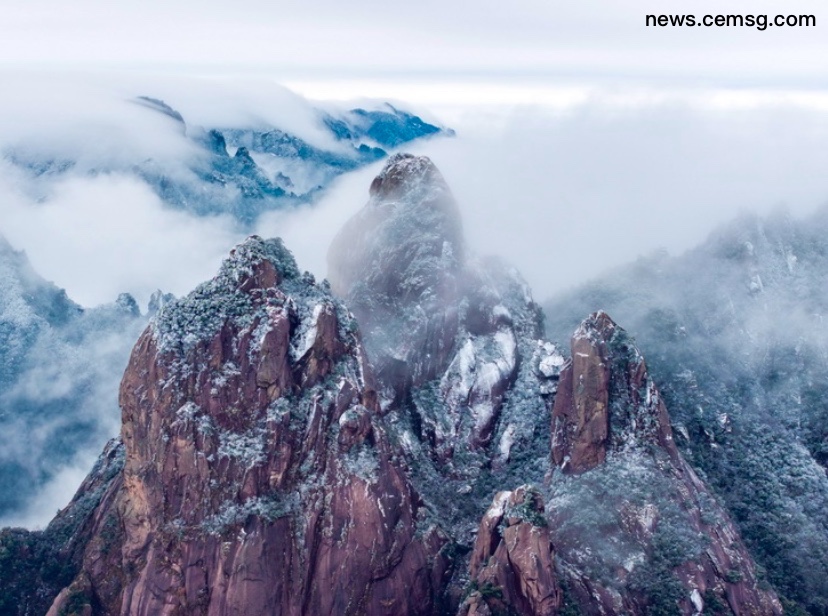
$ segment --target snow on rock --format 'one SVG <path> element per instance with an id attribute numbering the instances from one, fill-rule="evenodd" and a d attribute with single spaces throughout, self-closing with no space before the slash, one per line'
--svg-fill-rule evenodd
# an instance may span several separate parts
<path id="1" fill-rule="evenodd" d="M 431 455 L 446 461 L 457 451 L 491 449 L 490 456 L 499 457 L 496 441 L 524 447 L 535 434 L 542 415 L 516 400 L 511 412 L 519 413 L 505 442 L 502 438 L 504 405 L 522 369 L 528 371 L 521 396 L 539 388 L 551 378 L 535 372 L 534 344 L 540 334 L 539 314 L 526 284 L 514 269 L 494 259 L 478 259 L 466 251 L 458 208 L 442 175 L 429 158 L 402 154 L 393 156 L 371 185 L 369 202 L 343 228 L 329 250 L 329 275 L 333 289 L 347 300 L 360 323 L 370 362 L 374 365 L 390 413 L 412 398 L 418 415 L 413 420 L 433 444 Z M 545 384 L 547 394 L 555 387 Z"/>
<path id="2" fill-rule="evenodd" d="M 690 600 L 692 604 L 695 609 L 696 614 L 703 614 L 704 604 L 701 594 L 697 588 L 694 588 L 690 595 Z"/>
<path id="3" fill-rule="evenodd" d="M 674 442 L 666 407 L 632 338 L 602 311 L 585 318 L 571 340 L 572 362 L 563 369 L 553 411 L 552 460 L 561 473 L 553 488 L 551 506 L 554 535 L 572 591 L 595 612 L 617 612 L 616 601 L 607 592 L 608 587 L 622 588 L 640 570 L 649 570 L 649 575 L 661 575 L 686 591 L 683 601 L 665 603 L 663 609 L 686 615 L 693 614 L 697 607 L 690 600 L 692 589 L 707 589 L 723 603 L 730 602 L 740 613 L 781 614 L 781 606 L 774 593 L 760 586 L 752 560 L 734 526 L 708 489 L 682 457 Z M 640 596 L 622 591 L 623 613 L 641 613 L 661 599 L 658 594 Z M 653 547 L 667 540 L 673 552 L 668 563 L 649 560 L 635 566 L 634 556 L 640 553 L 651 554 Z M 738 576 L 726 573 L 738 568 Z"/>
<path id="4" fill-rule="evenodd" d="M 361 344 L 349 312 L 327 290 L 299 272 L 282 242 L 252 237 L 236 247 L 215 277 L 187 296 L 166 304 L 135 346 L 120 388 L 125 463 L 103 499 L 95 502 L 94 520 L 110 520 L 104 529 L 95 524 L 74 583 L 56 597 L 50 615 L 68 612 L 93 601 L 99 613 L 149 616 L 168 612 L 174 604 L 221 616 L 272 614 L 275 605 L 292 614 L 347 614 L 355 604 L 365 615 L 399 614 L 403 616 L 429 616 L 442 592 L 449 563 L 443 547 L 448 540 L 427 514 L 407 475 L 408 469 L 387 436 L 372 377 L 362 360 Z M 81 596 L 72 591 L 80 585 L 88 591 Z"/>

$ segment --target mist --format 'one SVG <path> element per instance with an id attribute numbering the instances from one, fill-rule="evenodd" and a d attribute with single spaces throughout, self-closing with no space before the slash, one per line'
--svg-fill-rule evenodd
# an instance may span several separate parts
<path id="1" fill-rule="evenodd" d="M 398 96 L 414 96 L 407 108 L 456 129 L 458 136 L 416 142 L 407 149 L 430 156 L 445 175 L 463 211 L 467 240 L 476 252 L 503 256 L 522 271 L 539 299 L 565 290 L 614 266 L 662 248 L 676 255 L 701 242 L 712 229 L 743 211 L 765 212 L 784 203 L 797 215 L 805 215 L 828 200 L 828 180 L 823 172 L 828 162 L 828 103 L 817 93 L 655 88 L 566 85 L 539 88 L 491 87 L 460 81 L 444 91 L 418 89 L 395 83 L 386 84 L 391 100 L 406 105 Z M 178 79 L 148 74 L 123 77 L 100 72 L 48 80 L 17 72 L 13 95 L 0 106 L 5 148 L 19 144 L 79 160 L 78 170 L 57 182 L 29 181 L 7 165 L 0 167 L 2 230 L 14 246 L 26 250 L 35 268 L 87 307 L 112 300 L 121 291 L 131 292 L 142 305 L 157 287 L 180 296 L 213 273 L 225 253 L 249 232 L 283 236 L 303 267 L 324 278 L 326 248 L 342 223 L 366 202 L 368 185 L 381 163 L 338 179 L 312 207 L 264 214 L 253 229 L 243 229 L 219 216 L 201 218 L 167 208 L 142 180 L 129 173 L 129 165 L 150 157 L 174 171 L 196 154 L 173 120 L 130 102 L 140 92 L 164 99 L 195 125 L 238 125 L 245 122 L 282 126 L 319 147 L 337 148 L 313 121 L 310 101 L 268 80 L 218 78 Z M 101 160 L 120 160 L 124 173 L 88 174 Z M 314 105 L 341 109 L 378 100 L 342 100 L 314 101 Z M 308 94 L 340 96 L 342 89 L 305 84 Z M 53 89 L 61 90 L 60 104 L 50 103 Z M 382 91 L 375 85 L 365 91 L 376 96 Z"/>
<path id="2" fill-rule="evenodd" d="M 241 78 L 173 78 L 149 74 L 125 77 L 103 72 L 52 73 L 13 71 L 5 73 L 11 92 L 0 105 L 0 195 L 0 231 L 14 247 L 25 250 L 36 271 L 66 290 L 74 301 L 88 307 L 111 301 L 121 292 L 130 292 L 142 306 L 157 288 L 180 296 L 211 275 L 232 246 L 254 230 L 240 225 L 229 216 L 217 215 L 202 217 L 168 207 L 134 169 L 148 161 L 165 175 L 199 185 L 188 165 L 202 154 L 185 135 L 179 122 L 135 102 L 136 96 L 147 94 L 170 103 L 185 119 L 190 127 L 281 127 L 314 146 L 337 152 L 346 148 L 321 127 L 317 110 L 304 98 L 270 80 L 248 80 Z M 305 227 L 282 215 L 269 216 L 266 233 L 281 235 L 280 225 L 272 222 L 281 219 L 292 229 Z M 37 165 L 35 174 L 24 172 L 15 162 Z M 315 226 L 331 216 L 312 213 Z M 338 103 L 326 105 L 330 110 L 343 109 Z"/>
<path id="3" fill-rule="evenodd" d="M 562 108 L 524 106 L 474 111 L 451 124 L 458 130 L 458 138 L 418 144 L 413 151 L 430 155 L 446 177 L 460 204 L 469 241 L 477 252 L 500 254 L 517 266 L 540 298 L 561 292 L 618 265 L 663 248 L 676 255 L 702 242 L 715 227 L 746 211 L 764 213 L 785 204 L 795 216 L 806 215 L 828 201 L 828 176 L 823 172 L 828 162 L 828 110 L 790 104 L 714 107 L 680 101 L 610 104 L 592 100 Z"/>

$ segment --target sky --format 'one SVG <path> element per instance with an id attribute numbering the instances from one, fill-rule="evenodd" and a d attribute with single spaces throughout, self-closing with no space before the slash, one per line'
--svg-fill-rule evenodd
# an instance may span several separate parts
<path id="1" fill-rule="evenodd" d="M 454 1 L 422 0 L 416 3 L 393 3 L 382 0 L 362 0 L 346 3 L 335 0 L 249 0 L 241 6 L 215 0 L 188 1 L 132 0 L 114 3 L 101 0 L 78 0 L 68 11 L 65 3 L 54 0 L 13 1 L 5 5 L 0 32 L 0 60 L 9 65 L 109 66 L 124 69 L 275 71 L 281 77 L 385 75 L 475 75 L 501 79 L 523 76 L 555 75 L 653 78 L 788 83 L 818 87 L 824 76 L 827 41 L 821 24 L 823 3 L 816 0 L 797 0 L 783 4 L 773 0 L 707 0 L 656 2 L 649 0 L 589 0 L 566 2 L 559 0 L 478 0 L 473 4 Z M 815 14 L 818 27 L 792 29 L 644 28 L 644 15 L 665 11 L 676 13 Z"/>

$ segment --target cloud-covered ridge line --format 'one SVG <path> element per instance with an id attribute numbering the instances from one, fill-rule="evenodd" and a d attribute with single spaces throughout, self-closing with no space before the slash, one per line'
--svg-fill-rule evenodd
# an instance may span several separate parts
<path id="1" fill-rule="evenodd" d="M 233 82 L 220 84 L 192 78 L 173 88 L 164 81 L 126 86 L 109 83 L 69 83 L 64 79 L 46 87 L 34 77 L 23 83 L 12 82 L 13 94 L 0 114 L 15 124 L 0 144 L 3 159 L 24 173 L 36 192 L 45 193 L 53 181 L 76 176 L 118 173 L 133 175 L 148 184 L 166 205 L 198 215 L 229 214 L 240 223 L 248 226 L 263 212 L 312 202 L 335 177 L 385 157 L 389 150 L 416 139 L 450 131 L 423 121 L 417 116 L 387 104 L 364 109 L 330 108 L 323 110 L 285 88 L 269 83 L 250 84 Z M 53 103 L 55 89 L 60 89 L 59 103 Z M 135 95 L 135 88 L 149 88 Z"/>
<path id="2" fill-rule="evenodd" d="M 57 509 L 65 505 L 83 476 L 82 472 L 105 441 L 118 430 L 119 416 L 116 391 L 129 351 L 145 320 L 131 296 L 122 293 L 114 302 L 92 309 L 84 309 L 69 299 L 64 291 L 41 278 L 31 267 L 24 253 L 16 252 L 0 235 L 0 427 L 5 435 L 0 450 L 0 525 L 43 526 Z"/>

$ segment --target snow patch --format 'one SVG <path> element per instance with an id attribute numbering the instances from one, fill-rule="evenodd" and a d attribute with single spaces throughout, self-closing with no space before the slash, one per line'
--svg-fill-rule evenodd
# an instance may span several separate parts
<path id="1" fill-rule="evenodd" d="M 297 361 L 306 355 L 316 341 L 319 319 L 325 307 L 322 303 L 314 306 L 311 318 L 307 322 L 303 318 L 300 330 L 296 337 L 296 343 L 291 345 L 291 356 L 294 361 Z"/>
<path id="2" fill-rule="evenodd" d="M 485 515 L 488 518 L 501 518 L 505 513 L 506 507 L 510 497 L 511 497 L 512 493 L 511 491 L 502 491 L 497 493 L 494 499 L 493 503 L 487 511 Z"/>
<path id="3" fill-rule="evenodd" d="M 703 614 L 704 603 L 701 594 L 697 588 L 694 588 L 690 595 L 690 600 L 696 610 L 696 614 Z"/>

